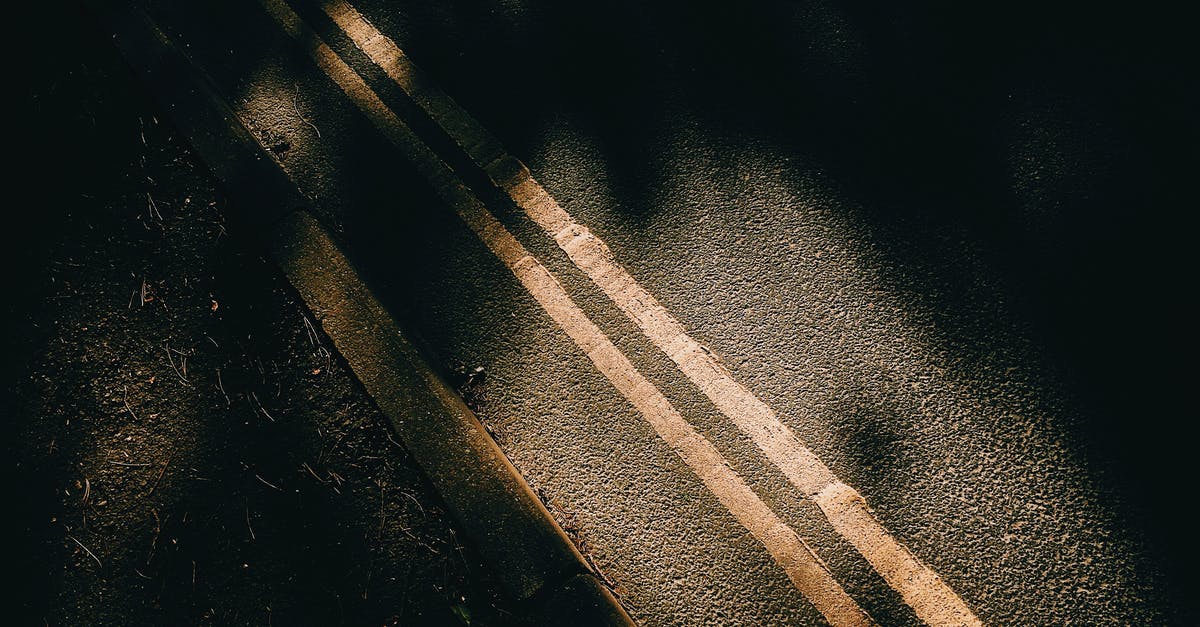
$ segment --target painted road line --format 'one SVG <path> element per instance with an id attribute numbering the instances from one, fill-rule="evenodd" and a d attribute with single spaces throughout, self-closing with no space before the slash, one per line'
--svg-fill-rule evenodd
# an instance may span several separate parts
<path id="1" fill-rule="evenodd" d="M 86 5 L 103 32 L 109 33 L 132 70 L 145 82 L 172 121 L 232 199 L 234 210 L 224 212 L 237 237 L 260 236 L 293 288 L 402 441 L 483 558 L 488 561 L 498 582 L 518 605 L 513 608 L 531 624 L 575 624 L 631 627 L 634 623 L 589 567 L 587 562 L 462 399 L 429 366 L 373 294 L 324 229 L 308 213 L 312 205 L 244 125 L 204 73 L 142 10 L 95 1 Z"/>
<path id="2" fill-rule="evenodd" d="M 321 4 L 327 14 L 366 55 L 415 102 L 419 105 L 523 212 L 539 225 L 570 258 L 727 417 L 740 427 L 795 486 L 818 504 L 837 532 L 849 541 L 925 623 L 933 625 L 982 625 L 960 597 L 936 574 L 883 528 L 857 490 L 840 482 L 830 469 L 781 422 L 773 410 L 732 377 L 712 352 L 692 338 L 680 322 L 622 267 L 606 244 L 568 214 L 531 175 L 522 162 L 507 154 L 492 135 L 420 72 L 403 51 L 344 0 L 327 0 Z"/>
<path id="3" fill-rule="evenodd" d="M 592 321 L 583 313 L 549 271 L 544 268 L 458 179 L 451 169 L 408 128 L 351 67 L 339 58 L 282 0 L 261 0 L 262 5 L 291 37 L 303 46 L 319 67 L 327 74 L 390 142 L 398 148 L 431 183 L 438 194 L 450 205 L 500 261 L 504 263 L 558 326 L 571 338 L 615 388 L 637 408 L 658 435 L 683 459 L 725 508 L 762 544 L 800 592 L 833 625 L 873 625 L 873 621 L 842 588 L 807 544 L 746 485 L 709 441 L 699 434 Z"/>

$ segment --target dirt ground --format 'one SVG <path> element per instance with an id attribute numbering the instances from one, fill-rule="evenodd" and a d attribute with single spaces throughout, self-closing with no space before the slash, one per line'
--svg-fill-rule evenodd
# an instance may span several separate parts
<path id="1" fill-rule="evenodd" d="M 26 142 L 20 177 L 32 200 L 14 203 L 5 262 L 9 269 L 4 397 L 17 534 L 17 559 L 9 561 L 23 624 L 497 624 L 509 615 L 483 565 L 456 535 L 453 524 L 372 403 L 315 331 L 284 281 L 258 253 L 225 227 L 222 196 L 130 78 L 116 54 L 70 11 L 55 16 L 55 43 L 27 62 L 18 133 Z"/>

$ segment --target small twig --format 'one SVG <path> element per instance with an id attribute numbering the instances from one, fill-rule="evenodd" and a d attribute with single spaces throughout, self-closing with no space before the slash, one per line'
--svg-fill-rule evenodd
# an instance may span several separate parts
<path id="1" fill-rule="evenodd" d="M 94 560 L 95 560 L 99 567 L 103 570 L 103 565 L 95 554 L 78 540 L 74 537 L 70 535 L 66 536 L 77 544 L 81 548 Z"/>
<path id="2" fill-rule="evenodd" d="M 161 534 L 162 526 L 162 522 L 156 509 L 152 509 L 152 514 L 155 520 L 155 532 L 147 558 L 146 563 L 148 567 L 151 563 L 155 554 L 158 540 Z"/>
<path id="3" fill-rule="evenodd" d="M 256 536 L 251 524 L 250 514 L 248 507 L 248 502 L 245 505 L 246 522 L 250 535 L 252 541 L 256 540 Z"/>
<path id="4" fill-rule="evenodd" d="M 227 407 L 231 406 L 231 402 L 226 391 L 223 386 L 223 384 L 220 367 L 216 370 L 218 381 L 218 385 L 220 390 L 224 396 L 227 403 Z"/>
<path id="5" fill-rule="evenodd" d="M 254 392 L 250 392 L 250 395 L 257 404 L 259 409 L 268 420 L 275 423 L 275 420 L 267 411 L 263 405 Z"/>
<path id="6" fill-rule="evenodd" d="M 149 192 L 146 192 L 146 196 L 149 212 L 150 217 L 157 217 L 160 222 L 162 221 L 162 217 L 159 211 L 155 202 L 151 196 Z"/>
<path id="7" fill-rule="evenodd" d="M 147 494 L 147 496 L 151 495 L 155 492 L 165 473 L 167 469 L 171 462 L 172 457 L 168 455 L 168 457 L 162 468 L 156 478 L 151 488 Z"/>
<path id="8" fill-rule="evenodd" d="M 312 476 L 317 480 L 322 483 L 327 483 L 328 481 L 319 477 L 307 462 L 303 462 L 302 465 L 308 472 Z"/>
<path id="9" fill-rule="evenodd" d="M 129 467 L 146 467 L 152 465 L 149 463 L 135 463 L 125 462 L 111 461 L 110 459 L 109 463 L 115 465 Z"/>
<path id="10" fill-rule="evenodd" d="M 591 567 L 595 575 L 599 577 L 604 585 L 611 590 L 617 590 L 617 584 L 605 574 L 604 570 L 600 568 L 590 551 L 587 552 L 583 553 L 585 559 Z"/>
<path id="11" fill-rule="evenodd" d="M 296 113 L 300 119 L 314 130 L 318 138 L 321 138 L 321 134 L 317 126 L 304 117 L 299 108 L 298 103 L 298 98 L 300 92 L 298 82 L 295 85 L 295 92 L 293 100 L 293 106 Z"/>
<path id="12" fill-rule="evenodd" d="M 266 485 L 278 491 L 283 491 L 282 489 L 266 480 L 260 475 L 255 472 L 255 477 L 261 482 Z"/>
<path id="13" fill-rule="evenodd" d="M 123 400 L 125 408 L 135 421 L 139 419 L 128 402 L 128 389 L 127 385 L 123 387 L 124 391 L 124 395 Z"/>
<path id="14" fill-rule="evenodd" d="M 169 345 L 170 344 L 165 344 L 165 349 L 171 366 L 181 381 L 188 386 L 193 385 L 186 378 L 176 365 L 171 354 L 173 352 Z M 174 351 L 182 356 L 184 354 Z M 186 365 L 186 361 L 184 361 L 185 367 Z"/>
<path id="15" fill-rule="evenodd" d="M 385 491 L 384 493 L 385 483 L 381 480 L 377 480 L 380 490 L 380 508 L 379 512 L 380 518 L 380 523 L 379 530 L 380 538 L 382 538 L 384 533 L 385 515 Z"/>
<path id="16" fill-rule="evenodd" d="M 450 543 L 456 550 L 459 554 L 465 570 L 469 575 L 470 565 L 465 555 L 462 544 L 457 539 L 455 532 L 452 527 L 449 531 L 450 537 Z"/>
<path id="17" fill-rule="evenodd" d="M 320 346 L 320 338 L 313 324 L 308 317 L 302 315 L 302 319 L 305 325 L 307 337 L 312 345 L 316 346 Z"/>
<path id="18" fill-rule="evenodd" d="M 427 515 L 423 507 L 417 499 L 410 493 L 406 491 L 401 490 L 401 494 L 408 498 L 410 500 L 416 505 L 423 516 L 427 518 Z"/>
<path id="19" fill-rule="evenodd" d="M 325 372 L 328 373 L 332 370 L 332 355 L 330 351 L 323 346 L 318 346 L 317 353 L 325 357 L 326 361 L 326 367 Z"/>

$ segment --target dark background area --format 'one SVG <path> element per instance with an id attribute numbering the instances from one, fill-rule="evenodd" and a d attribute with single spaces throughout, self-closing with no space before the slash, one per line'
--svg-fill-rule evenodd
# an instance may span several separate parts
<path id="1" fill-rule="evenodd" d="M 1143 528 L 1183 607 L 1196 580 L 1189 503 L 1193 478 L 1193 262 L 1190 231 L 1197 138 L 1194 39 L 1182 12 L 1146 4 L 1126 9 L 1066 2 L 1052 7 L 1030 4 L 838 4 L 870 62 L 850 74 L 799 75 L 788 70 L 818 51 L 801 26 L 806 14 L 791 3 L 725 4 L 664 3 L 653 8 L 659 32 L 629 32 L 622 21 L 622 8 L 560 8 L 546 23 L 565 27 L 543 34 L 560 54 L 538 57 L 561 82 L 540 111 L 524 103 L 519 115 L 535 118 L 562 104 L 586 109 L 607 138 L 615 169 L 638 163 L 637 136 L 650 130 L 661 104 L 621 94 L 652 94 L 653 73 L 609 76 L 615 66 L 648 63 L 660 43 L 696 67 L 687 86 L 712 124 L 801 144 L 863 208 L 855 220 L 871 225 L 885 254 L 910 270 L 896 286 L 920 292 L 927 285 L 958 285 L 963 289 L 936 295 L 947 342 L 966 352 L 994 350 L 959 313 L 960 299 L 980 277 L 938 262 L 945 243 L 924 234 L 964 232 L 1002 282 L 1007 305 L 1062 374 L 1088 421 L 1081 429 L 1097 472 L 1126 495 L 1129 520 Z M 104 105 L 126 125 L 109 132 L 88 99 L 111 85 L 108 73 L 80 82 L 64 75 L 93 67 L 92 58 L 111 54 L 68 4 L 62 12 L 36 8 L 24 23 L 73 23 L 50 38 L 33 28 L 19 45 L 23 109 L 15 124 L 20 156 L 5 253 L 9 279 L 6 386 L 26 381 L 52 336 L 45 323 L 65 312 L 47 284 L 64 242 L 78 241 L 113 221 L 76 205 L 81 191 L 114 185 L 113 163 L 138 161 L 135 116 L 121 108 L 141 108 L 136 90 Z M 47 554 L 45 537 L 22 538 L 14 570 L 26 587 L 19 595 L 42 603 L 66 553 L 79 558 L 66 543 Z M 22 468 L 15 475 L 18 519 L 36 521 L 60 505 L 48 493 L 66 469 Z M 26 433 L 45 417 L 15 403 L 8 423 L 14 434 Z M 583 81 L 623 84 L 611 101 L 587 100 Z M 72 258 L 85 264 L 107 250 L 100 245 Z M 746 102 L 761 103 L 753 119 L 740 116 Z M 336 554 L 316 551 L 317 569 Z"/>

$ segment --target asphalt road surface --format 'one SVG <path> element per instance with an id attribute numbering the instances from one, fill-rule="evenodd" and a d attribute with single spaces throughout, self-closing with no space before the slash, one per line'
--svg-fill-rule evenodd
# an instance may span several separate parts
<path id="1" fill-rule="evenodd" d="M 1179 428 L 1190 422 L 1180 358 L 1186 247 L 1171 225 L 1182 206 L 1194 118 L 1171 16 L 1029 11 L 1012 4 L 985 11 L 870 9 L 817 2 L 706 7 L 687 2 L 568 7 L 556 2 L 399 3 L 358 0 L 362 22 L 347 21 L 344 4 L 319 0 L 183 3 L 150 0 L 146 10 L 192 56 L 306 194 L 384 300 L 438 366 L 454 377 L 516 466 L 581 536 L 635 618 L 647 624 L 842 624 L 864 614 L 880 624 L 1156 624 L 1188 621 L 1194 611 L 1183 595 L 1192 552 L 1178 492 L 1191 474 Z M 425 71 L 423 87 L 446 91 L 528 169 L 553 202 L 532 187 L 503 189 L 502 177 L 454 148 L 457 131 L 428 118 L 372 55 L 394 44 Z M 483 204 L 452 201 L 460 179 Z M 432 148 L 413 147 L 406 125 Z"/>

